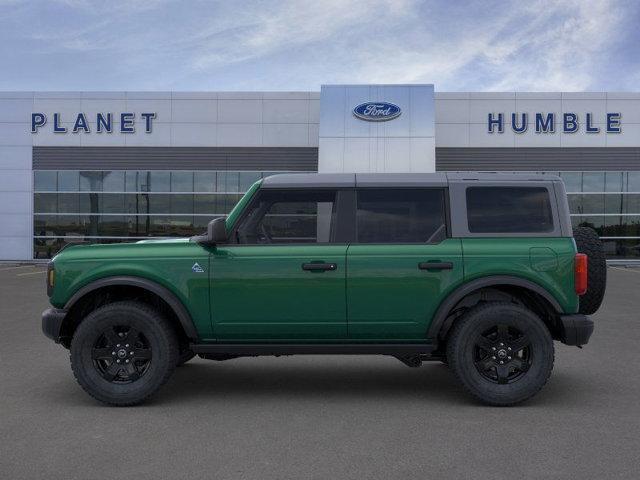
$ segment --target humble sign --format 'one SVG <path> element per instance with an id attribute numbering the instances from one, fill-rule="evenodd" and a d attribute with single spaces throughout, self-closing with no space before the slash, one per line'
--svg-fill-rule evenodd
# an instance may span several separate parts
<path id="1" fill-rule="evenodd" d="M 156 116 L 156 112 L 140 113 L 138 118 L 137 113 L 125 112 L 120 114 L 104 113 L 98 113 L 91 119 L 95 120 L 95 133 L 105 133 L 110 134 L 117 130 L 120 134 L 136 133 L 136 124 L 141 122 L 144 126 L 144 133 L 152 133 L 152 123 Z M 88 119 L 88 116 L 83 113 L 78 113 L 72 121 L 73 125 L 70 129 L 63 125 L 63 120 L 60 113 L 53 113 L 51 125 L 53 132 L 58 134 L 73 133 L 91 133 L 91 126 Z M 34 134 L 38 132 L 40 128 L 44 127 L 49 123 L 46 114 L 38 112 L 31 113 L 31 133 Z"/>
<path id="2" fill-rule="evenodd" d="M 594 117 L 592 113 L 585 113 L 584 121 L 577 113 L 563 113 L 561 116 L 554 113 L 537 113 L 533 114 L 531 120 L 528 113 L 510 113 L 510 119 L 509 126 L 514 133 L 521 134 L 526 132 L 529 128 L 534 129 L 536 133 L 556 133 L 556 129 L 560 129 L 564 133 L 577 133 L 584 124 L 585 133 L 595 134 L 600 133 L 601 129 L 595 125 Z M 488 113 L 487 130 L 488 133 L 504 133 L 505 127 L 505 113 Z M 606 133 L 621 133 L 621 113 L 617 112 L 607 113 L 604 122 Z"/>

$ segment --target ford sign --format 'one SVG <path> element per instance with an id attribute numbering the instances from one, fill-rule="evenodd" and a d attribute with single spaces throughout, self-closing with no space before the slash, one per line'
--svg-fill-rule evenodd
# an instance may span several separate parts
<path id="1" fill-rule="evenodd" d="M 401 115 L 401 111 L 400 107 L 394 104 L 386 102 L 367 102 L 356 106 L 353 110 L 353 114 L 358 118 L 367 121 L 372 121 L 377 122 L 391 120 Z"/>

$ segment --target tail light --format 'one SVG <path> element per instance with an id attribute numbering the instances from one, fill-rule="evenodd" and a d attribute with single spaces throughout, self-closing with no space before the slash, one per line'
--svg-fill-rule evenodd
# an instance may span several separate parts
<path id="1" fill-rule="evenodd" d="M 575 287 L 575 291 L 577 295 L 583 295 L 586 293 L 588 285 L 588 274 L 587 270 L 588 262 L 588 256 L 582 253 L 578 253 L 575 255 L 574 268 L 574 273 L 575 277 L 574 283 Z"/>

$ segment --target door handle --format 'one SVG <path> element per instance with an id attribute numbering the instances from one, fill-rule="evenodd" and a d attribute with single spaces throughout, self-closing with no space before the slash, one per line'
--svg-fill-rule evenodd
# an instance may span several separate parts
<path id="1" fill-rule="evenodd" d="M 302 270 L 309 271 L 333 271 L 337 269 L 337 264 L 333 263 L 302 263 Z"/>
<path id="2" fill-rule="evenodd" d="M 422 270 L 449 270 L 453 269 L 453 262 L 422 262 L 418 264 L 418 268 Z"/>

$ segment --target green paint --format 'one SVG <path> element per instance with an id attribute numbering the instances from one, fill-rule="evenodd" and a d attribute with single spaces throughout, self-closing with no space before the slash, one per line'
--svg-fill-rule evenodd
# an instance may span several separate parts
<path id="1" fill-rule="evenodd" d="M 368 339 L 377 340 L 394 339 L 399 340 L 406 339 L 423 340 L 433 315 L 439 304 L 454 287 L 463 282 L 463 264 L 461 243 L 460 239 L 447 239 L 439 244 L 433 245 L 351 245 L 348 250 L 347 263 L 347 292 L 349 319 L 349 337 L 353 339 Z M 450 262 L 454 265 L 451 270 L 430 271 L 418 269 L 418 263 L 431 261 Z"/>
<path id="2" fill-rule="evenodd" d="M 578 308 L 578 298 L 574 291 L 574 258 L 576 251 L 573 238 L 466 238 L 462 240 L 465 270 L 465 281 L 469 281 L 474 279 L 491 275 L 510 275 L 529 280 L 539 285 L 552 295 L 562 307 L 565 313 L 576 313 Z M 541 268 L 553 253 L 555 254 L 556 268 Z M 548 253 L 540 259 L 536 259 L 535 255 L 542 247 Z"/>
<path id="3" fill-rule="evenodd" d="M 270 246 L 218 246 L 213 253 L 211 261 L 213 279 L 211 283 L 214 330 L 219 339 L 333 339 L 346 337 L 347 326 L 345 290 L 346 279 L 345 258 L 347 245 L 314 245 Z M 313 272 L 302 270 L 302 263 L 336 263 L 336 270 Z"/>
<path id="4" fill-rule="evenodd" d="M 226 229 L 228 233 L 231 231 L 242 214 L 242 213 L 254 195 L 259 189 L 262 183 L 262 179 L 252 184 L 247 191 L 234 207 L 227 217 L 225 223 Z"/>
<path id="5" fill-rule="evenodd" d="M 49 301 L 56 307 L 62 308 L 76 291 L 95 280 L 108 277 L 125 275 L 139 277 L 153 281 L 169 289 L 182 302 L 189 312 L 201 338 L 210 338 L 212 333 L 209 305 L 209 251 L 201 246 L 186 239 L 99 245 L 81 245 L 68 248 L 54 258 L 56 281 L 53 295 Z M 191 268 L 196 262 L 204 268 L 205 273 L 194 273 Z"/>
<path id="6" fill-rule="evenodd" d="M 50 303 L 61 309 L 78 289 L 98 279 L 124 275 L 145 278 L 168 288 L 188 309 L 202 341 L 369 341 L 423 341 L 435 311 L 453 290 L 471 280 L 494 275 L 512 275 L 534 282 L 551 294 L 566 313 L 577 313 L 578 299 L 574 292 L 573 262 L 576 249 L 572 238 L 450 238 L 438 244 L 384 245 L 222 245 L 207 247 L 182 239 L 103 245 L 71 246 L 55 257 L 56 284 Z M 227 218 L 227 229 L 231 231 L 260 186 L 259 180 L 252 186 Z M 303 270 L 302 264 L 313 262 L 336 263 L 335 271 L 312 272 Z M 453 269 L 434 271 L 418 269 L 418 263 L 430 261 L 451 262 Z M 203 268 L 203 273 L 191 270 L 196 261 Z"/>

